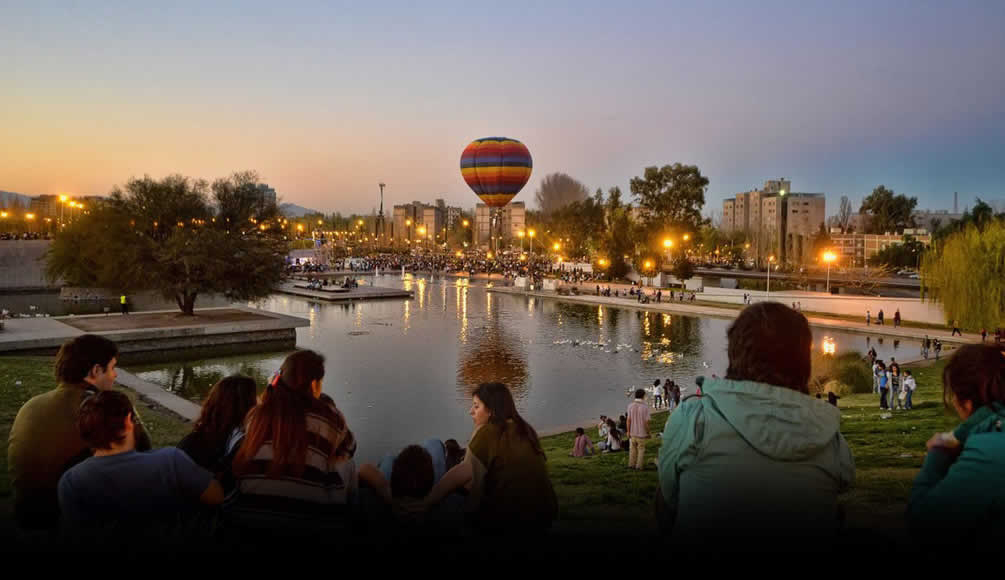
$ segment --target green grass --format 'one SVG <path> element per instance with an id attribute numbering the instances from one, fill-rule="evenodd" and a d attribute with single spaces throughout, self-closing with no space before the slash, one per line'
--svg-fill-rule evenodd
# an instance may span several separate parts
<path id="1" fill-rule="evenodd" d="M 926 367 L 910 367 L 918 382 L 913 411 L 892 411 L 892 417 L 884 419 L 878 405 L 878 394 L 845 395 L 839 402 L 842 414 L 842 431 L 849 444 L 856 462 L 856 482 L 852 490 L 840 498 L 847 512 L 849 526 L 898 530 L 903 528 L 903 515 L 913 482 L 924 459 L 925 443 L 935 432 L 949 430 L 959 423 L 958 417 L 946 411 L 941 400 L 941 373 L 945 359 Z M 654 528 L 653 501 L 659 480 L 653 461 L 658 455 L 659 439 L 651 440 L 646 449 L 646 469 L 640 473 L 626 469 L 628 454 L 623 452 L 582 458 L 568 457 L 574 441 L 574 433 L 565 433 L 541 439 L 548 458 L 549 471 L 560 502 L 561 518 L 569 523 L 580 521 L 610 520 Z M 667 414 L 654 414 L 650 424 L 651 433 L 662 433 Z M 583 425 L 592 439 L 597 434 L 594 425 Z"/>
<path id="2" fill-rule="evenodd" d="M 896 531 L 902 528 L 904 508 L 914 479 L 923 461 L 926 441 L 934 432 L 948 430 L 959 423 L 959 419 L 945 410 L 941 401 L 941 372 L 946 360 L 928 366 L 911 368 L 918 382 L 913 411 L 895 411 L 890 418 L 882 419 L 877 397 L 871 394 L 849 395 L 841 398 L 842 431 L 850 446 L 856 462 L 856 483 L 853 489 L 842 497 L 851 525 Z M 627 469 L 628 452 L 601 454 L 585 458 L 568 457 L 574 441 L 574 431 L 542 438 L 542 445 L 547 455 L 549 472 L 560 503 L 560 526 L 617 529 L 655 529 L 653 503 L 658 483 L 655 461 L 667 413 L 653 414 L 649 427 L 655 437 L 649 441 L 645 454 L 647 467 L 641 472 Z M 0 436 L 5 443 L 17 411 L 30 397 L 53 388 L 52 359 L 45 357 L 0 358 Z M 169 412 L 141 403 L 138 407 L 156 447 L 176 444 L 192 426 Z M 6 499 L 10 494 L 5 452 L 0 457 L 0 499 Z M 592 438 L 596 436 L 595 425 L 583 425 Z M 135 401 L 136 393 L 123 388 Z M 16 379 L 23 383 L 15 387 Z"/>

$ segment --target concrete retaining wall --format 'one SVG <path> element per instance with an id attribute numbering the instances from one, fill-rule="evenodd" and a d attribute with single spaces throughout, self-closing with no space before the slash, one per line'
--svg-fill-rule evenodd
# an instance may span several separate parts
<path id="1" fill-rule="evenodd" d="M 796 291 L 767 292 L 736 289 L 706 287 L 700 298 L 704 300 L 737 304 L 743 304 L 743 294 L 750 294 L 753 301 L 773 300 L 787 304 L 799 302 L 803 311 L 825 312 L 840 315 L 858 316 L 864 320 L 867 309 L 871 312 L 874 322 L 878 312 L 882 308 L 887 325 L 891 323 L 898 307 L 904 320 L 934 324 L 946 324 L 946 319 L 941 304 L 924 302 L 915 298 L 898 298 L 832 295 L 824 293 Z"/>
<path id="2" fill-rule="evenodd" d="M 0 289 L 6 290 L 23 289 L 38 289 L 57 288 L 62 285 L 61 279 L 52 285 L 45 279 L 45 263 L 43 258 L 51 243 L 51 240 L 2 240 L 0 244 Z"/>

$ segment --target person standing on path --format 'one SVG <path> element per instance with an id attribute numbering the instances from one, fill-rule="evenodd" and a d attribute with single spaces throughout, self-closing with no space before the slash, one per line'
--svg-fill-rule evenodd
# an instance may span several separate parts
<path id="1" fill-rule="evenodd" d="M 635 393 L 635 400 L 627 407 L 627 430 L 630 440 L 630 447 L 628 469 L 642 470 L 644 465 L 644 456 L 646 444 L 650 436 L 649 428 L 650 410 L 644 401 L 645 395 L 645 389 L 637 389 Z"/>
<path id="2" fill-rule="evenodd" d="M 656 379 L 653 384 L 652 392 L 653 396 L 653 407 L 658 409 L 661 406 L 662 400 L 660 383 L 660 379 Z"/>
<path id="3" fill-rule="evenodd" d="M 983 344 L 986 340 L 987 334 L 987 330 L 984 328 L 981 329 L 981 334 L 982 342 Z"/>
<path id="4" fill-rule="evenodd" d="M 128 314 L 128 307 L 127 296 L 124 294 L 120 296 L 121 313 L 124 315 Z"/>
<path id="5" fill-rule="evenodd" d="M 936 338 L 935 340 L 934 338 L 934 345 L 935 357 L 936 361 L 938 361 L 942 348 L 942 344 L 940 340 Z"/>
<path id="6" fill-rule="evenodd" d="M 871 314 L 869 310 L 867 310 L 866 320 L 867 326 L 871 325 Z"/>
<path id="7" fill-rule="evenodd" d="M 880 409 L 884 410 L 888 408 L 887 401 L 887 394 L 889 382 L 889 375 L 884 364 L 881 360 L 878 361 L 879 367 L 879 374 L 878 378 L 879 380 L 880 402 Z"/>
<path id="8" fill-rule="evenodd" d="M 922 342 L 921 352 L 924 358 L 928 360 L 929 353 L 929 349 L 931 345 L 931 342 L 927 334 L 926 334 Z"/>
<path id="9" fill-rule="evenodd" d="M 901 324 L 901 315 L 898 307 L 895 313 L 894 318 L 894 326 L 895 328 L 900 326 Z"/>
<path id="10" fill-rule="evenodd" d="M 961 337 L 962 335 L 959 325 L 958 320 L 954 319 L 953 323 L 952 336 L 956 336 L 958 333 Z"/>
<path id="11" fill-rule="evenodd" d="M 879 325 L 883 325 L 884 323 L 884 313 L 882 309 L 880 309 L 877 315 L 877 324 Z"/>
<path id="12" fill-rule="evenodd" d="M 880 374 L 880 361 L 874 359 L 872 364 L 873 384 L 873 394 L 879 394 Z"/>

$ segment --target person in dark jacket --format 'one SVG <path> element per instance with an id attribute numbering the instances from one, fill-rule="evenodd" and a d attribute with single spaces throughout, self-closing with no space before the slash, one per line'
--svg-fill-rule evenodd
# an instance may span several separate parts
<path id="1" fill-rule="evenodd" d="M 181 440 L 177 447 L 187 453 L 195 463 L 220 477 L 223 473 L 229 471 L 229 462 L 225 460 L 228 453 L 228 442 L 237 440 L 243 433 L 243 423 L 246 415 L 256 404 L 257 387 L 254 380 L 246 376 L 234 375 L 222 379 L 213 386 L 203 404 L 200 416 L 196 422 L 192 432 Z"/>
<path id="2" fill-rule="evenodd" d="M 951 432 L 935 434 L 927 443 L 928 452 L 921 470 L 915 480 L 907 510 L 908 520 L 915 538 L 922 544 L 944 548 L 948 545 L 965 547 L 969 550 L 997 552 L 1005 539 L 1005 376 L 1005 350 L 998 346 L 973 344 L 960 347 L 943 370 L 943 399 L 946 407 L 952 407 L 963 421 Z"/>

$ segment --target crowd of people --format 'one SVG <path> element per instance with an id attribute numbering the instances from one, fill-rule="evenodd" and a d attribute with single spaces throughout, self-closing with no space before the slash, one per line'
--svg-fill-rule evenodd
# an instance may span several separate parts
<path id="1" fill-rule="evenodd" d="M 47 240 L 51 239 L 51 235 L 47 232 L 0 232 L 0 241 L 29 240 Z"/>
<path id="2" fill-rule="evenodd" d="M 150 539 L 137 531 L 156 529 L 155 540 L 163 545 L 165 531 L 184 526 L 186 540 L 233 539 L 243 545 L 286 537 L 304 539 L 386 537 L 407 530 L 427 539 L 445 533 L 475 539 L 505 535 L 531 545 L 551 528 L 560 508 L 536 431 L 520 416 L 508 387 L 498 383 L 481 383 L 474 391 L 470 410 L 474 431 L 466 446 L 433 438 L 407 447 L 375 464 L 358 463 L 351 422 L 322 388 L 326 373 L 324 357 L 306 349 L 289 354 L 268 386 L 240 376 L 227 377 L 214 385 L 190 434 L 176 446 L 152 450 L 149 435 L 129 398 L 114 389 L 118 348 L 106 338 L 84 334 L 65 343 L 56 358 L 57 389 L 30 399 L 19 411 L 10 432 L 8 455 L 16 518 L 21 529 L 51 531 L 81 542 L 102 541 L 117 532 Z M 660 436 L 656 462 L 659 478 L 655 504 L 658 527 L 691 553 L 728 547 L 744 550 L 779 549 L 778 534 L 785 534 L 785 550 L 828 546 L 842 538 L 843 516 L 837 497 L 855 482 L 855 461 L 840 429 L 840 410 L 809 395 L 811 333 L 805 316 L 784 305 L 766 301 L 744 309 L 727 331 L 727 374 L 700 382 L 696 393 L 684 397 L 674 381 L 656 381 L 649 393 L 639 388 L 618 421 L 602 416 L 596 446 L 583 429 L 578 429 L 571 455 L 628 450 L 627 468 L 644 469 L 652 410 L 665 406 L 671 411 Z M 1005 352 L 996 346 L 975 344 L 959 348 L 943 371 L 943 400 L 964 422 L 951 433 L 935 433 L 909 499 L 908 517 L 918 541 L 996 549 L 1005 535 L 1005 433 Z M 912 375 L 877 359 L 877 389 L 883 401 L 893 388 L 907 389 L 903 408 L 911 408 Z"/>

